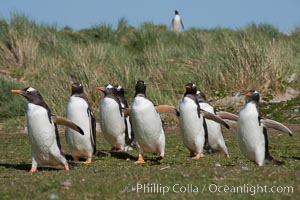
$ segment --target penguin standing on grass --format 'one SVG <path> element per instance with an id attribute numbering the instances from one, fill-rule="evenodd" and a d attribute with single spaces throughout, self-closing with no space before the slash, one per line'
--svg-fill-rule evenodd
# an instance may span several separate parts
<path id="1" fill-rule="evenodd" d="M 238 126 L 237 130 L 238 134 L 237 138 L 238 140 L 238 145 L 243 155 L 250 160 L 261 166 L 267 161 L 275 161 L 276 164 L 280 162 L 275 160 L 270 154 L 269 151 L 269 145 L 267 133 L 267 128 L 272 128 L 277 130 L 288 134 L 292 137 L 292 131 L 282 124 L 278 122 L 268 119 L 261 117 L 259 110 L 259 100 L 260 96 L 258 92 L 254 90 L 251 90 L 246 93 L 246 103 L 239 113 L 238 118 Z"/>
<path id="2" fill-rule="evenodd" d="M 136 84 L 135 89 L 135 94 L 131 108 L 131 113 L 130 115 L 132 123 L 132 127 L 135 135 L 136 140 L 138 144 L 139 151 L 138 160 L 134 163 L 141 164 L 145 162 L 143 156 L 144 153 L 158 153 L 159 155 L 155 160 L 161 160 L 165 155 L 165 136 L 160 116 L 152 102 L 146 97 L 146 85 L 143 80 L 139 80 Z"/>
<path id="3" fill-rule="evenodd" d="M 206 142 L 209 148 L 215 151 L 221 150 L 224 154 L 225 158 L 229 158 L 229 155 L 227 147 L 223 136 L 222 129 L 220 124 L 214 121 L 206 119 L 204 119 L 204 122 L 206 130 L 206 138 Z M 200 105 L 200 108 L 204 110 L 213 114 L 217 114 L 214 108 L 208 101 L 204 93 L 200 91 L 197 91 L 197 100 Z"/>
<path id="4" fill-rule="evenodd" d="M 85 135 L 82 129 L 71 121 L 64 118 L 52 115 L 48 106 L 44 101 L 40 93 L 36 89 L 29 87 L 21 90 L 13 90 L 10 92 L 14 93 L 19 94 L 26 98 L 28 102 L 27 111 L 27 123 L 29 139 L 31 147 L 32 166 L 29 172 L 35 172 L 38 166 L 43 165 L 50 165 L 54 166 L 59 165 L 63 165 L 65 170 L 69 171 L 69 166 L 63 154 L 62 154 L 58 131 L 56 124 L 61 124 L 69 127 L 75 130 L 74 134 L 78 134 Z"/>
<path id="5" fill-rule="evenodd" d="M 136 146 L 134 138 L 134 134 L 131 125 L 130 116 L 125 116 L 125 120 L 124 121 L 126 130 L 125 131 L 125 142 L 127 146 L 128 144 L 128 148 Z M 124 88 L 120 85 L 117 85 L 115 86 L 116 90 L 116 95 L 117 97 L 120 101 L 122 109 L 129 109 L 128 103 L 127 102 L 125 98 L 125 92 Z"/>
<path id="6" fill-rule="evenodd" d="M 83 87 L 81 83 L 72 83 L 72 92 L 67 107 L 67 118 L 75 123 L 81 127 L 85 134 L 84 135 L 74 134 L 74 130 L 67 128 L 66 131 L 66 138 L 71 150 L 73 157 L 74 161 L 79 161 L 79 157 L 87 157 L 85 163 L 91 163 L 93 154 L 95 154 L 96 150 L 96 123 L 94 114 L 91 108 L 88 103 L 87 98 L 83 90 Z"/>
<path id="7" fill-rule="evenodd" d="M 187 147 L 190 152 L 193 159 L 198 159 L 204 157 L 203 151 L 205 140 L 205 131 L 204 122 L 204 118 L 210 119 L 223 125 L 229 129 L 229 125 L 219 117 L 212 113 L 204 111 L 205 110 L 201 109 L 196 96 L 197 88 L 194 83 L 188 83 L 185 87 L 186 91 L 180 103 L 179 108 L 180 118 L 179 116 L 180 126 L 180 130 L 184 145 Z"/>
<path id="8" fill-rule="evenodd" d="M 125 120 L 126 122 L 125 116 L 122 110 L 122 105 L 120 100 L 117 95 L 117 91 L 115 87 L 109 84 L 104 86 L 97 86 L 96 89 L 104 93 L 104 98 L 100 102 L 99 106 L 100 112 L 100 125 L 102 133 L 105 139 L 109 142 L 112 147 L 111 151 L 112 150 L 118 151 L 129 150 L 125 141 L 125 137 L 126 127 Z"/>
<path id="9" fill-rule="evenodd" d="M 175 15 L 171 22 L 171 27 L 173 31 L 174 32 L 179 33 L 183 31 L 184 29 L 184 25 L 182 20 L 180 16 L 178 11 L 176 9 L 175 11 Z"/>

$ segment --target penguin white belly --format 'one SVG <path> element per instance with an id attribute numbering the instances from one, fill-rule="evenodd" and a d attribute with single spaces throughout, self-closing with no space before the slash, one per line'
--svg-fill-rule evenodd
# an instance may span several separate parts
<path id="1" fill-rule="evenodd" d="M 87 113 L 88 105 L 85 100 L 79 97 L 77 97 L 71 96 L 67 107 L 67 118 L 76 124 L 84 131 L 84 135 L 78 134 L 75 130 L 68 128 L 66 130 L 66 138 L 69 145 L 73 154 L 75 154 L 79 156 L 83 156 L 92 157 L 93 153 L 93 149 L 91 141 L 91 120 Z"/>
<path id="2" fill-rule="evenodd" d="M 244 156 L 260 165 L 262 165 L 264 161 L 265 155 L 265 141 L 263 133 L 263 126 L 259 126 L 258 116 L 258 112 L 257 112 L 255 104 L 251 103 L 249 103 L 245 105 L 244 109 L 241 110 L 239 114 L 238 125 L 238 144 L 240 149 Z"/>
<path id="3" fill-rule="evenodd" d="M 48 116 L 47 110 L 40 106 L 33 104 L 29 103 L 27 110 L 27 123 L 29 135 L 29 139 L 31 146 L 32 155 L 38 165 L 50 165 L 67 164 L 65 157 L 61 155 L 61 152 L 57 144 L 55 130 L 54 122 L 50 123 Z"/>
<path id="4" fill-rule="evenodd" d="M 118 149 L 123 150 L 125 146 L 125 128 L 124 117 L 123 113 L 120 113 L 120 111 L 118 103 L 114 100 L 106 97 L 101 100 L 100 105 L 100 122 L 101 130 L 103 134 L 105 139 L 111 144 L 113 148 L 117 148 Z"/>
<path id="5" fill-rule="evenodd" d="M 173 26 L 173 30 L 177 32 L 181 31 L 181 23 L 180 16 L 176 15 L 174 18 Z"/>
<path id="6" fill-rule="evenodd" d="M 206 122 L 208 134 L 208 143 L 211 148 L 215 150 L 221 150 L 225 153 L 228 154 L 228 152 L 224 139 L 222 132 L 221 125 L 218 123 L 211 120 L 206 119 Z M 200 108 L 208 112 L 215 114 L 214 109 L 212 106 L 206 103 L 200 103 Z"/>
<path id="7" fill-rule="evenodd" d="M 152 103 L 147 99 L 143 97 L 135 97 L 131 109 L 132 126 L 135 136 L 136 140 L 139 146 L 144 152 L 153 153 L 164 153 L 165 143 L 165 137 L 160 116 L 155 109 Z"/>
<path id="8" fill-rule="evenodd" d="M 179 116 L 180 122 L 180 130 L 184 145 L 192 152 L 201 153 L 203 152 L 204 140 L 203 116 L 202 118 L 201 114 L 199 119 L 197 111 L 197 106 L 193 100 L 189 98 L 185 97 L 184 97 L 181 102 L 179 107 L 180 117 Z"/>

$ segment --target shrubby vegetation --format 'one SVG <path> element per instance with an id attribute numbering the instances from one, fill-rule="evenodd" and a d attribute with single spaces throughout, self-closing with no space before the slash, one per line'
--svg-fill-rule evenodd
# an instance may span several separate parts
<path id="1" fill-rule="evenodd" d="M 180 98 L 184 92 L 184 85 L 188 82 L 193 82 L 212 99 L 217 99 L 250 89 L 255 89 L 266 95 L 275 95 L 283 92 L 290 83 L 286 82 L 292 73 L 299 73 L 300 63 L 300 30 L 298 26 L 290 35 L 282 33 L 276 28 L 269 24 L 251 24 L 243 28 L 235 30 L 220 28 L 206 30 L 200 29 L 190 29 L 181 34 L 176 34 L 170 31 L 166 25 L 157 25 L 147 22 L 143 23 L 137 28 L 130 26 L 124 18 L 120 20 L 117 28 L 113 29 L 111 25 L 107 24 L 96 25 L 88 29 L 75 31 L 67 26 L 62 30 L 54 26 L 36 23 L 25 16 L 17 14 L 11 17 L 11 20 L 0 19 L 0 75 L 2 93 L 6 97 L 1 97 L 1 109 L 10 109 L 15 102 L 8 95 L 11 86 L 33 86 L 40 91 L 53 111 L 64 116 L 66 104 L 70 94 L 70 83 L 74 81 L 81 81 L 92 105 L 96 110 L 100 94 L 95 90 L 95 86 L 111 83 L 123 85 L 127 91 L 126 95 L 130 103 L 134 92 L 134 87 L 136 80 L 141 79 L 146 80 L 148 87 L 148 95 L 156 104 L 161 103 L 177 106 Z M 0 117 L 10 117 L 4 114 Z"/>

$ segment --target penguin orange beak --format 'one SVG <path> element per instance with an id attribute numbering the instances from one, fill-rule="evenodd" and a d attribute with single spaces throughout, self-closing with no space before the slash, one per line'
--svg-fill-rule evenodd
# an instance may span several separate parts
<path id="1" fill-rule="evenodd" d="M 253 95 L 251 92 L 247 92 L 245 95 L 245 96 L 250 97 Z"/>
<path id="2" fill-rule="evenodd" d="M 20 90 L 11 90 L 11 92 L 16 94 L 20 94 L 24 91 Z"/>
<path id="3" fill-rule="evenodd" d="M 105 91 L 105 87 L 101 86 L 97 86 L 96 89 L 96 90 L 103 91 L 101 92 Z"/>
<path id="4" fill-rule="evenodd" d="M 77 87 L 76 83 L 72 83 L 72 85 L 70 85 L 74 88 L 78 88 Z"/>
<path id="5" fill-rule="evenodd" d="M 190 89 L 192 87 L 190 85 L 186 85 L 185 87 L 186 89 Z"/>

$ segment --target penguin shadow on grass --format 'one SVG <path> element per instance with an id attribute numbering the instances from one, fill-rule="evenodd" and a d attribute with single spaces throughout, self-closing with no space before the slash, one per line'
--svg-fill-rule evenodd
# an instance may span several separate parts
<path id="1" fill-rule="evenodd" d="M 8 169 L 14 169 L 22 171 L 26 171 L 28 172 L 31 168 L 32 165 L 30 164 L 10 164 L 2 163 L 1 162 L 0 167 L 4 167 Z M 38 170 L 41 171 L 57 171 L 61 170 L 61 169 L 53 167 L 38 167 Z"/>
<path id="2" fill-rule="evenodd" d="M 300 160 L 300 156 L 281 156 L 281 158 L 287 159 Z"/>
<path id="3" fill-rule="evenodd" d="M 129 152 L 121 151 L 106 151 L 107 154 L 110 154 L 111 157 L 123 160 L 133 160 L 135 161 L 139 158 L 136 156 L 134 156 L 128 153 Z M 151 164 L 149 165 L 161 165 L 160 160 L 155 160 L 157 159 L 145 157 L 145 162 L 150 162 Z M 104 152 L 102 151 L 101 151 L 102 153 Z"/>
<path id="4" fill-rule="evenodd" d="M 102 158 L 110 156 L 115 158 L 125 160 L 129 159 L 133 159 L 137 158 L 133 156 L 126 152 L 122 151 L 113 151 L 101 149 L 102 150 L 97 150 L 95 154 L 94 155 L 95 157 Z M 74 160 L 72 155 L 68 154 L 65 155 L 66 159 L 70 162 L 73 162 Z M 82 162 L 86 161 L 86 159 L 81 157 L 80 156 L 79 161 Z"/>
<path id="5" fill-rule="evenodd" d="M 111 157 L 112 157 L 123 160 L 134 160 L 138 158 L 134 156 L 133 156 L 130 154 L 126 152 L 122 151 L 109 151 Z"/>

